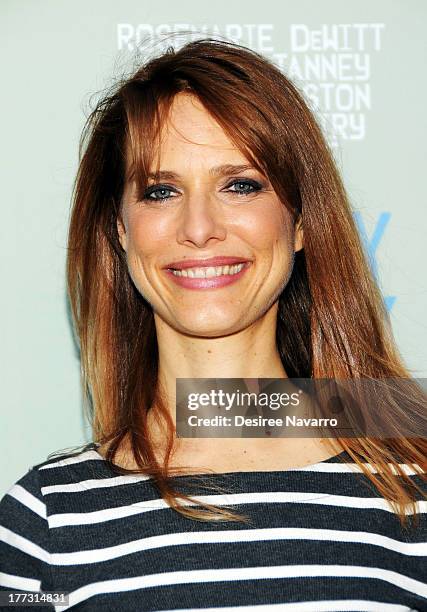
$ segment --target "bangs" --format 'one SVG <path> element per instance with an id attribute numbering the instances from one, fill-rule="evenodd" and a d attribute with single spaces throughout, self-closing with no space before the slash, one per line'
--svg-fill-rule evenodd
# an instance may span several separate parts
<path id="1" fill-rule="evenodd" d="M 166 124 L 174 98 L 179 93 L 184 92 L 194 95 L 224 131 L 227 136 L 236 147 L 255 168 L 269 179 L 277 195 L 290 212 L 295 213 L 300 211 L 300 196 L 291 158 L 286 153 L 287 149 L 285 136 L 272 126 L 265 111 L 255 107 L 246 85 L 238 94 L 231 97 L 229 87 L 213 87 L 204 82 L 190 84 L 187 80 L 182 78 L 175 81 L 169 78 L 164 80 L 152 79 L 130 82 L 122 93 L 126 118 L 125 137 L 126 182 L 133 181 L 135 185 L 135 193 L 138 200 L 142 199 L 151 177 L 158 181 L 161 161 L 159 154 L 162 136 L 162 127 Z"/>
<path id="2" fill-rule="evenodd" d="M 130 83 L 124 96 L 124 103 L 126 122 L 124 143 L 125 173 L 125 182 L 135 182 L 137 198 L 141 199 L 148 185 L 148 178 L 150 174 L 158 175 L 160 168 L 160 159 L 159 154 L 161 142 L 162 128 L 167 119 L 175 92 L 157 91 L 152 83 L 148 82 L 144 83 L 133 82 Z"/>

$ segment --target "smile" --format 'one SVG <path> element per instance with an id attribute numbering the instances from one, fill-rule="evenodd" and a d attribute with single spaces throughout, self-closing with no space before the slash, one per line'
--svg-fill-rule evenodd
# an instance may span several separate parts
<path id="1" fill-rule="evenodd" d="M 236 274 L 242 270 L 244 266 L 244 263 L 239 264 L 214 267 L 204 267 L 192 268 L 180 270 L 173 270 L 172 268 L 172 273 L 176 276 L 182 276 L 192 278 L 208 278 L 215 277 L 223 275 L 232 275 Z"/>
<path id="2" fill-rule="evenodd" d="M 171 269 L 165 269 L 166 274 L 173 280 L 175 284 L 188 289 L 209 289 L 220 288 L 237 282 L 245 273 L 250 266 L 252 262 L 246 262 L 237 264 L 221 266 L 197 267 L 179 270 Z"/>

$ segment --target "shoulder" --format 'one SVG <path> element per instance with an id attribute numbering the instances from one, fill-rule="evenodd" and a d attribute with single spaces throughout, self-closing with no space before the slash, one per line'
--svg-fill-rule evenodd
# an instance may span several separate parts
<path id="1" fill-rule="evenodd" d="M 48 455 L 48 457 L 43 461 L 31 467 L 31 470 L 39 471 L 59 467 L 81 463 L 92 460 L 102 460 L 102 457 L 96 452 L 96 443 L 86 443 L 84 445 L 70 449 L 65 449 L 54 451 Z"/>
<path id="2" fill-rule="evenodd" d="M 20 516 L 28 518 L 28 526 L 32 525 L 31 520 L 35 515 L 46 522 L 47 516 L 45 497 L 45 488 L 61 479 L 69 480 L 73 475 L 73 466 L 79 466 L 81 474 L 74 474 L 78 479 L 83 473 L 89 462 L 96 460 L 103 464 L 103 458 L 96 452 L 94 444 L 90 443 L 73 451 L 67 450 L 56 451 L 50 454 L 44 461 L 30 467 L 26 473 L 9 488 L 0 500 L 0 524 L 12 522 L 17 512 Z M 34 529 L 39 531 L 43 524 L 37 521 L 33 525 Z"/>
<path id="3" fill-rule="evenodd" d="M 104 465 L 104 459 L 96 452 L 94 444 L 87 444 L 73 451 L 57 451 L 48 456 L 46 460 L 29 468 L 27 472 L 13 484 L 0 500 L 0 589 L 17 589 L 27 591 L 49 590 L 51 586 L 51 526 L 49 522 L 53 506 L 49 502 L 49 492 L 56 487 L 58 483 L 71 483 L 87 478 L 92 464 Z"/>

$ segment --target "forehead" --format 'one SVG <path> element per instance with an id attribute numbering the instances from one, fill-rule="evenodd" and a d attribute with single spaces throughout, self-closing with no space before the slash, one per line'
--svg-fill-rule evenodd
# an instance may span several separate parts
<path id="1" fill-rule="evenodd" d="M 188 93 L 179 93 L 174 98 L 171 104 L 168 116 L 161 130 L 163 137 L 173 139 L 183 139 L 184 142 L 191 141 L 198 144 L 212 144 L 212 141 L 219 144 L 232 144 L 227 136 L 221 127 L 210 113 L 205 108 L 197 97 Z"/>
<path id="2" fill-rule="evenodd" d="M 207 155 L 226 155 L 241 160 L 245 158 L 213 116 L 208 112 L 197 97 L 188 93 L 178 93 L 173 100 L 166 119 L 160 130 L 160 158 L 175 157 L 180 155 L 193 157 L 195 161 L 199 155 L 203 157 Z"/>
<path id="3" fill-rule="evenodd" d="M 172 100 L 166 112 L 162 112 L 162 121 L 157 138 L 153 132 L 150 137 L 147 133 L 142 139 L 138 139 L 136 152 L 138 159 L 146 158 L 142 167 L 136 160 L 136 166 L 140 169 L 144 168 L 142 182 L 137 181 L 140 190 L 144 189 L 145 181 L 157 172 L 164 170 L 174 172 L 178 174 L 197 171 L 204 172 L 215 166 L 236 165 L 243 165 L 247 164 L 257 167 L 255 159 L 241 151 L 230 138 L 226 132 L 195 95 L 187 92 L 179 92 Z M 126 141 L 126 182 L 134 178 L 134 167 L 130 139 Z M 143 154 L 147 150 L 143 139 L 148 137 L 150 143 L 148 157 Z M 142 152 L 142 158 L 138 153 Z"/>

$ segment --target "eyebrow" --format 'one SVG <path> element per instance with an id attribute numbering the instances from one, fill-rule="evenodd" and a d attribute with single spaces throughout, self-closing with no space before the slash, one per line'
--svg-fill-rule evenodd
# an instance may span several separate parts
<path id="1" fill-rule="evenodd" d="M 232 164 L 226 164 L 219 166 L 213 167 L 209 169 L 209 174 L 215 177 L 219 177 L 232 174 L 237 174 L 243 172 L 247 170 L 256 170 L 253 165 L 247 164 L 234 165 Z M 150 173 L 147 178 L 154 178 L 164 180 L 173 180 L 181 178 L 179 174 L 171 171 L 163 170 L 156 175 L 155 173 Z"/>

